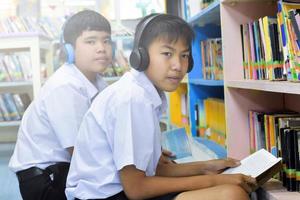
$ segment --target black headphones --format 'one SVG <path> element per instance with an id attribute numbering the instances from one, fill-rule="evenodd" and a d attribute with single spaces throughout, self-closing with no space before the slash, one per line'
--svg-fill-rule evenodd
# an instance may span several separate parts
<path id="1" fill-rule="evenodd" d="M 129 58 L 130 62 L 130 65 L 135 69 L 139 71 L 145 71 L 147 68 L 149 64 L 149 55 L 147 49 L 141 46 L 140 42 L 142 38 L 143 33 L 147 26 L 153 22 L 157 18 L 158 18 L 164 14 L 155 14 L 144 20 L 144 22 L 141 22 L 140 28 L 136 30 L 137 32 L 135 36 L 134 42 L 134 46 Z M 187 72 L 189 72 L 192 70 L 194 62 L 192 56 L 192 49 L 190 46 L 190 53 L 189 64 Z"/>

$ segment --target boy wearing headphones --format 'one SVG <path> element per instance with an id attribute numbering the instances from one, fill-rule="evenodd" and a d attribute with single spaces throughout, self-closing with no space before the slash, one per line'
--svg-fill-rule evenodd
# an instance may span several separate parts
<path id="1" fill-rule="evenodd" d="M 248 194 L 251 190 L 251 186 L 255 186 L 255 179 L 241 174 L 233 175 L 216 174 L 225 168 L 237 166 L 238 162 L 232 159 L 216 160 L 186 164 L 167 164 L 159 163 L 161 152 L 159 118 L 166 108 L 167 104 L 164 91 L 170 92 L 176 89 L 187 72 L 191 71 L 193 64 L 191 53 L 191 43 L 194 36 L 193 30 L 185 21 L 178 17 L 165 14 L 155 14 L 144 18 L 138 25 L 136 29 L 134 49 L 130 57 L 130 62 L 133 69 L 127 73 L 118 81 L 106 89 L 96 97 L 84 118 L 80 127 L 67 180 L 66 191 L 68 199 L 103 199 L 116 200 L 139 199 L 161 199 L 165 200 L 174 199 L 222 199 L 241 200 L 248 199 Z"/>
<path id="2" fill-rule="evenodd" d="M 66 199 L 64 191 L 67 174 L 75 140 L 81 122 L 83 117 L 97 93 L 103 90 L 107 85 L 98 73 L 103 72 L 112 61 L 111 28 L 108 20 L 98 13 L 90 10 L 86 10 L 73 15 L 65 24 L 63 30 L 62 42 L 66 52 L 67 62 L 58 69 L 47 81 L 42 88 L 39 95 L 31 104 L 24 114 L 20 128 L 19 127 L 18 137 L 14 153 L 10 161 L 9 166 L 16 174 L 18 178 L 20 191 L 24 200 L 33 200 L 44 199 L 55 200 Z"/>

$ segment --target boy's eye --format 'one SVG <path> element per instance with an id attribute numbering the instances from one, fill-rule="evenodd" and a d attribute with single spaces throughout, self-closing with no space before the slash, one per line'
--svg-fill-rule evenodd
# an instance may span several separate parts
<path id="1" fill-rule="evenodd" d="M 91 45 L 95 44 L 95 41 L 93 40 L 87 40 L 86 42 L 87 44 L 91 44 Z"/>
<path id="2" fill-rule="evenodd" d="M 111 39 L 106 39 L 102 42 L 104 42 L 104 44 L 111 44 L 112 43 Z"/>
<path id="3" fill-rule="evenodd" d="M 187 59 L 191 56 L 188 54 L 184 54 L 181 56 L 185 59 Z"/>
<path id="4" fill-rule="evenodd" d="M 170 57 L 172 56 L 172 53 L 170 52 L 163 52 L 161 53 L 165 56 Z"/>

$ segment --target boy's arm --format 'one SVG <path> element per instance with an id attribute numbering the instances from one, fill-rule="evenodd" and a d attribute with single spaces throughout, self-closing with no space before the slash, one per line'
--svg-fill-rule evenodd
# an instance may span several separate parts
<path id="1" fill-rule="evenodd" d="M 135 165 L 128 165 L 120 170 L 120 176 L 122 184 L 124 191 L 129 199 L 145 199 L 159 196 L 164 195 L 169 193 L 178 192 L 188 191 L 206 188 L 215 186 L 223 184 L 232 184 L 237 185 L 243 188 L 246 192 L 251 192 L 253 187 L 256 185 L 255 179 L 241 174 L 228 175 L 228 174 L 211 175 L 207 175 L 186 177 L 174 177 L 146 176 L 144 172 L 140 170 L 136 169 Z"/>
<path id="2" fill-rule="evenodd" d="M 156 171 L 156 175 L 161 176 L 175 177 L 186 176 L 190 176 L 208 174 L 217 174 L 221 172 L 225 169 L 229 167 L 235 167 L 239 165 L 240 165 L 239 161 L 234 159 L 228 158 L 226 159 L 219 159 L 206 161 L 190 162 L 192 163 L 177 164 L 171 165 L 160 162 L 157 167 Z"/>

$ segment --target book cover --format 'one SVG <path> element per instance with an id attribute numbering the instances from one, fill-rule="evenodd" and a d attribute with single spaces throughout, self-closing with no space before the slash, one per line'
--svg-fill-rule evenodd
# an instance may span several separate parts
<path id="1" fill-rule="evenodd" d="M 226 154 L 226 150 L 212 141 L 201 138 L 194 139 L 194 138 L 188 136 L 184 128 L 179 128 L 168 131 L 162 133 L 162 148 L 171 151 L 175 155 L 173 159 L 175 163 L 184 163 L 191 162 L 208 160 L 226 157 L 224 154 Z"/>
<path id="2" fill-rule="evenodd" d="M 274 175 L 280 171 L 282 167 L 281 162 L 281 158 L 278 158 L 273 155 L 264 149 L 262 149 L 258 151 L 241 160 L 241 165 L 233 168 L 230 168 L 224 171 L 223 174 L 235 174 L 240 173 L 254 177 L 257 181 L 259 187 L 260 186 L 266 182 L 268 180 Z"/>
<path id="3" fill-rule="evenodd" d="M 173 159 L 180 159 L 185 157 L 192 156 L 192 153 L 188 137 L 186 133 L 185 128 L 180 128 L 169 131 L 163 132 L 162 135 L 162 146 L 163 148 L 168 150 L 177 156 Z"/>

